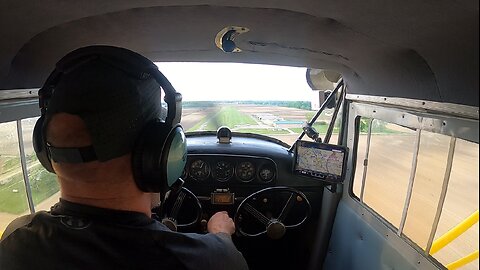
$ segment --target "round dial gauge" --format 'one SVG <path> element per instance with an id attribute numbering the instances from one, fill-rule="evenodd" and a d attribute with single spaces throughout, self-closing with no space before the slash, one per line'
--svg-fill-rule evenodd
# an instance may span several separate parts
<path id="1" fill-rule="evenodd" d="M 208 177 L 210 173 L 210 166 L 205 161 L 201 160 L 196 160 L 191 163 L 190 167 L 189 174 L 192 178 L 198 181 L 202 181 L 208 178 Z"/>
<path id="2" fill-rule="evenodd" d="M 243 182 L 248 182 L 252 181 L 255 175 L 255 169 L 254 165 L 250 162 L 246 161 L 248 162 L 242 162 L 237 165 L 236 172 L 238 178 Z"/>
<path id="3" fill-rule="evenodd" d="M 263 167 L 259 172 L 259 176 L 262 181 L 265 182 L 269 182 L 273 179 L 274 175 L 274 172 L 271 168 L 267 167 Z"/>
<path id="4" fill-rule="evenodd" d="M 187 167 L 185 167 L 182 173 L 181 178 L 185 180 L 187 177 Z"/>
<path id="5" fill-rule="evenodd" d="M 231 163 L 224 161 L 220 161 L 216 163 L 214 171 L 213 170 L 213 175 L 215 179 L 222 182 L 227 181 L 232 177 L 234 172 L 234 168 Z"/>

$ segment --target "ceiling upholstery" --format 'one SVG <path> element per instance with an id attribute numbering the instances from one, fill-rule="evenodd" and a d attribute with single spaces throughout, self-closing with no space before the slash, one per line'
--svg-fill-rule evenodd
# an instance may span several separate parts
<path id="1" fill-rule="evenodd" d="M 57 60 L 66 53 L 78 47 L 93 44 L 107 44 L 130 48 L 143 54 L 155 61 L 208 61 L 260 63 L 334 69 L 344 76 L 350 93 L 411 98 L 478 106 L 478 1 L 354 1 L 350 0 L 336 1 L 97 1 L 61 1 L 57 0 L 24 2 L 7 0 L 0 3 L 0 29 L 2 37 L 0 44 L 0 89 L 34 88 L 41 86 Z M 235 42 L 244 52 L 232 54 L 223 53 L 215 46 L 214 39 L 218 32 L 228 25 L 246 26 L 250 31 L 239 36 Z"/>

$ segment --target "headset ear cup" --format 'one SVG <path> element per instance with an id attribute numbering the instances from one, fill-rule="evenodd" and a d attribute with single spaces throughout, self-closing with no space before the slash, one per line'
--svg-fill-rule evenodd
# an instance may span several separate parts
<path id="1" fill-rule="evenodd" d="M 137 140 L 132 156 L 132 169 L 135 181 L 139 189 L 145 192 L 158 192 L 165 194 L 171 184 L 180 177 L 185 165 L 186 159 L 186 147 L 185 136 L 180 125 L 178 125 L 173 128 L 169 125 L 157 119 L 148 125 L 141 134 Z"/>
<path id="2" fill-rule="evenodd" d="M 141 133 L 136 142 L 132 156 L 132 169 L 135 181 L 139 189 L 145 192 L 159 192 L 164 189 L 162 186 L 166 182 L 162 175 L 162 171 L 160 167 L 160 161 L 162 157 L 162 152 L 165 141 L 171 127 L 157 119 L 155 119 L 146 126 Z"/>
<path id="3" fill-rule="evenodd" d="M 55 172 L 52 166 L 48 151 L 47 152 L 46 142 L 44 139 L 44 133 L 43 135 L 45 117 L 41 116 L 37 121 L 34 128 L 32 138 L 33 145 L 37 158 L 45 169 L 51 173 L 55 173 Z"/>
<path id="4" fill-rule="evenodd" d="M 178 123 L 171 131 L 167 137 L 163 151 L 163 154 L 160 166 L 165 169 L 166 175 L 166 179 L 168 187 L 171 187 L 180 177 L 183 173 L 186 164 L 187 154 L 186 137 L 181 126 Z"/>

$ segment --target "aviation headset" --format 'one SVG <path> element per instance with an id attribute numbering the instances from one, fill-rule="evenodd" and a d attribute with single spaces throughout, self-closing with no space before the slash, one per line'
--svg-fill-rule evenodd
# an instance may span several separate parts
<path id="1" fill-rule="evenodd" d="M 164 91 L 165 95 L 164 99 L 168 107 L 167 115 L 165 121 L 156 118 L 149 121 L 141 131 L 136 140 L 132 153 L 132 170 L 135 181 L 139 189 L 145 192 L 160 192 L 164 194 L 172 185 L 176 184 L 183 171 L 186 161 L 186 139 L 182 128 L 179 124 L 182 110 L 181 105 L 182 96 L 173 87 L 164 75 L 160 72 L 155 64 L 148 59 L 136 53 L 126 49 L 109 46 L 91 46 L 78 49 L 68 54 L 57 63 L 55 70 L 51 73 L 43 86 L 39 91 L 39 106 L 41 110 L 41 117 L 37 120 L 33 133 L 33 144 L 36 155 L 41 164 L 50 172 L 55 173 L 51 162 L 82 163 L 97 160 L 93 145 L 77 148 L 61 148 L 52 146 L 47 142 L 45 134 L 46 126 L 46 115 L 50 98 L 54 95 L 56 86 L 61 80 L 62 75 L 67 73 L 86 63 L 96 60 L 101 60 L 129 75 L 141 80 L 153 77 Z"/>

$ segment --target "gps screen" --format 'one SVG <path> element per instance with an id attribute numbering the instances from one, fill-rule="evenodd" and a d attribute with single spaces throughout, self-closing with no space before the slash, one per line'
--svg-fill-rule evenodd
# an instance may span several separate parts
<path id="1" fill-rule="evenodd" d="M 312 142 L 298 141 L 296 146 L 294 172 L 300 174 L 309 176 L 332 182 L 341 182 L 343 179 L 343 168 L 346 157 L 346 148 L 339 146 Z"/>

